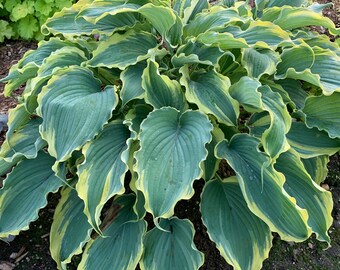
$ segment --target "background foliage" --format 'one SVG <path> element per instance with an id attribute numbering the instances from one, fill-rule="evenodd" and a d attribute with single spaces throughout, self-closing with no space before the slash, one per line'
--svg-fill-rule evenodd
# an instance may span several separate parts
<path id="1" fill-rule="evenodd" d="M 70 7 L 75 0 L 0 0 L 0 42 L 3 42 L 5 38 L 10 39 L 16 39 L 20 38 L 29 40 L 33 39 L 38 40 L 45 38 L 40 32 L 40 27 L 51 15 L 65 7 Z"/>

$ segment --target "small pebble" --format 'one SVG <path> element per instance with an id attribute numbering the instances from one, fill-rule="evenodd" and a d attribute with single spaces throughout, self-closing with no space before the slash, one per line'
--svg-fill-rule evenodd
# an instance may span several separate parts
<path id="1" fill-rule="evenodd" d="M 15 252 L 10 254 L 10 259 L 15 259 L 17 257 L 17 253 Z"/>
<path id="2" fill-rule="evenodd" d="M 328 189 L 330 189 L 328 184 L 322 184 L 322 186 L 321 187 L 328 191 L 330 190 Z"/>

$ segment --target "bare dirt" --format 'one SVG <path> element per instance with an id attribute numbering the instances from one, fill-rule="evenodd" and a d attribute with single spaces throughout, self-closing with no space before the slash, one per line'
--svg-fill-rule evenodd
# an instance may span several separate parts
<path id="1" fill-rule="evenodd" d="M 334 221 L 329 233 L 332 240 L 332 247 L 324 251 L 326 244 L 316 241 L 314 236 L 304 243 L 288 243 L 280 240 L 278 236 L 275 236 L 270 256 L 264 263 L 263 269 L 272 269 L 276 270 L 297 269 L 333 270 L 340 269 L 340 158 L 338 154 L 331 158 L 329 165 L 329 174 L 325 182 L 328 186 L 333 195 L 334 205 L 333 215 Z M 59 199 L 59 194 L 49 195 L 49 204 L 39 213 L 40 219 L 30 225 L 30 230 L 20 233 L 13 242 L 8 244 L 0 241 L 0 270 L 22 269 L 47 270 L 56 269 L 56 265 L 50 256 L 49 247 L 49 231 L 55 207 Z M 188 218 L 193 222 L 196 232 L 194 240 L 198 249 L 205 253 L 205 263 L 201 270 L 215 270 L 232 269 L 221 256 L 214 243 L 209 240 L 205 227 L 202 223 L 199 208 L 200 196 L 204 183 L 203 179 L 194 183 L 195 194 L 189 201 L 182 201 L 177 204 L 175 212 L 179 218 Z M 6 76 L 10 67 L 18 61 L 27 50 L 36 48 L 36 43 L 17 41 L 0 45 L 0 78 Z M 3 98 L 3 85 L 0 83 L 0 113 L 7 113 L 9 109 L 15 106 L 23 88 L 16 90 L 12 98 Z M 340 1 L 318 0 L 319 3 L 333 2 L 335 6 L 325 9 L 324 14 L 332 19 L 336 25 L 340 27 Z M 228 177 L 232 172 L 225 166 L 219 173 Z M 75 269 L 79 258 L 75 258 L 74 262 L 69 269 Z M 4 131 L 0 135 L 0 146 L 4 137 Z M 316 30 L 322 33 L 328 33 L 321 28 Z"/>

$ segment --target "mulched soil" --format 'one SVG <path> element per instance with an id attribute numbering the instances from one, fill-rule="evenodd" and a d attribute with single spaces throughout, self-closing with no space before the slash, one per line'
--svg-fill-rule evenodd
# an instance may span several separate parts
<path id="1" fill-rule="evenodd" d="M 333 193 L 334 207 L 333 214 L 334 222 L 329 232 L 332 240 L 332 247 L 323 251 L 326 245 L 317 241 L 312 237 L 304 243 L 289 243 L 281 241 L 277 235 L 274 239 L 274 245 L 270 253 L 270 258 L 265 261 L 262 269 L 323 269 L 331 270 L 340 269 L 340 155 L 334 155 L 328 166 L 330 171 L 324 185 Z M 8 244 L 0 241 L 0 270 L 23 269 L 37 269 L 51 270 L 57 268 L 50 256 L 49 247 L 49 231 L 55 207 L 59 199 L 59 194 L 50 194 L 48 205 L 39 213 L 40 219 L 30 224 L 30 230 L 20 233 L 13 242 Z M 200 196 L 204 183 L 203 179 L 194 182 L 195 194 L 189 201 L 180 201 L 175 208 L 176 215 L 180 218 L 188 218 L 193 222 L 196 231 L 194 239 L 197 248 L 205 254 L 205 263 L 201 270 L 213 270 L 232 269 L 221 256 L 214 243 L 209 240 L 205 227 L 202 223 L 199 208 Z M 19 41 L 15 42 L 11 41 L 0 46 L 0 78 L 7 75 L 9 68 L 18 61 L 27 50 L 37 48 L 35 43 Z M 3 85 L 0 84 L 0 114 L 7 113 L 9 109 L 15 107 L 17 100 L 23 89 L 19 89 L 14 92 L 14 97 L 4 99 L 3 92 Z M 340 24 L 340 1 L 333 1 L 335 6 L 325 9 L 324 14 L 332 19 L 339 28 Z M 220 169 L 220 174 L 226 176 L 232 173 L 226 166 Z M 0 135 L 0 146 L 4 137 L 4 131 Z M 328 0 L 320 0 L 319 3 L 333 2 Z M 322 29 L 315 29 L 322 33 L 327 33 Z M 71 265 L 70 270 L 76 267 Z"/>

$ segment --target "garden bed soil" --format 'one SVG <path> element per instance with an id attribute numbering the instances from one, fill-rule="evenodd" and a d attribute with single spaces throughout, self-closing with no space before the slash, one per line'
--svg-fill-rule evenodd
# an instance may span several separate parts
<path id="1" fill-rule="evenodd" d="M 264 263 L 263 269 L 304 269 L 333 270 L 340 269 L 340 155 L 333 155 L 329 164 L 329 174 L 323 186 L 333 193 L 334 208 L 332 213 L 334 221 L 329 231 L 333 246 L 325 251 L 327 244 L 316 241 L 314 235 L 304 243 L 289 243 L 282 241 L 275 235 L 270 256 Z M 48 205 L 39 212 L 39 219 L 30 225 L 30 230 L 22 232 L 11 243 L 0 242 L 0 270 L 22 269 L 47 270 L 56 269 L 56 265 L 50 256 L 49 247 L 49 231 L 52 221 L 54 210 L 59 198 L 59 194 L 51 194 L 48 198 Z M 181 201 L 176 205 L 175 213 L 180 218 L 188 218 L 193 222 L 196 232 L 194 239 L 197 248 L 205 253 L 205 263 L 201 270 L 213 270 L 232 269 L 221 256 L 214 243 L 209 240 L 205 227 L 202 223 L 199 209 L 200 195 L 204 183 L 203 179 L 194 182 L 195 194 L 189 201 Z M 7 75 L 9 68 L 18 61 L 27 50 L 37 48 L 35 43 L 19 41 L 12 41 L 0 45 L 0 78 Z M 0 114 L 7 113 L 9 109 L 15 107 L 18 96 L 22 93 L 22 88 L 14 91 L 14 97 L 4 99 L 3 92 L 3 85 L 0 84 Z M 324 14 L 332 19 L 339 28 L 339 19 L 340 3 L 335 1 L 335 6 L 325 10 Z M 76 256 L 69 269 L 75 269 L 79 260 Z M 5 132 L 0 133 L 0 146 L 4 138 Z M 229 174 L 228 168 L 224 169 L 224 173 Z M 332 2 L 325 0 L 318 3 Z M 317 30 L 322 32 L 322 28 Z"/>

